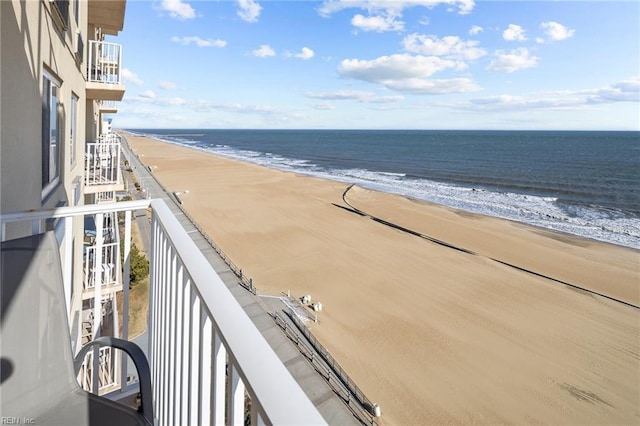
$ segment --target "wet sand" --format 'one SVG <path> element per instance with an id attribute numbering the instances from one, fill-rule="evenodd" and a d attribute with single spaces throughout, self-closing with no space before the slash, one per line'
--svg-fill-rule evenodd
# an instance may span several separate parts
<path id="1" fill-rule="evenodd" d="M 127 137 L 130 144 L 168 190 L 190 192 L 180 196 L 186 209 L 264 294 L 280 294 L 289 290 L 296 296 L 309 294 L 325 308 L 311 329 L 370 399 L 381 404 L 381 424 L 409 425 L 440 424 L 640 424 L 640 309 L 640 261 L 638 251 L 479 215 L 353 186 L 343 199 L 347 184 L 278 171 L 144 138 Z M 333 205 L 348 206 L 345 201 L 361 211 L 474 253 L 448 248 Z M 548 277 L 530 274 L 507 264 Z"/>

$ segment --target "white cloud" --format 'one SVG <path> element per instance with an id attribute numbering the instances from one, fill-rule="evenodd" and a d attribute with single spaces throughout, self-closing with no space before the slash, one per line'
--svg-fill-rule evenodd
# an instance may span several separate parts
<path id="1" fill-rule="evenodd" d="M 468 103 L 458 105 L 464 109 L 468 109 L 477 111 L 498 112 L 510 112 L 526 110 L 555 109 L 581 109 L 584 102 L 578 99 L 566 98 L 542 98 L 534 96 L 529 97 L 508 95 L 500 95 L 491 97 L 474 99 Z"/>
<path id="2" fill-rule="evenodd" d="M 396 95 L 398 96 L 388 96 L 376 97 L 372 99 L 369 101 L 370 103 L 381 104 L 385 104 L 397 102 L 401 101 L 405 99 L 405 97 L 400 95 Z"/>
<path id="3" fill-rule="evenodd" d="M 472 80 L 468 78 L 440 79 L 431 80 L 415 78 L 403 80 L 387 82 L 386 87 L 393 90 L 415 94 L 426 95 L 433 95 L 455 93 L 463 93 L 477 91 L 481 88 Z"/>
<path id="4" fill-rule="evenodd" d="M 142 98 L 149 99 L 155 99 L 156 95 L 155 94 L 152 90 L 146 90 L 146 91 L 140 94 L 141 99 Z"/>
<path id="5" fill-rule="evenodd" d="M 576 31 L 572 29 L 569 29 L 561 24 L 553 21 L 544 22 L 540 25 L 544 32 L 550 40 L 559 41 L 567 39 L 573 36 Z"/>
<path id="6" fill-rule="evenodd" d="M 305 94 L 306 97 L 314 99 L 333 100 L 364 100 L 369 99 L 375 96 L 375 94 L 371 92 L 360 91 L 342 90 L 344 91 L 322 92 L 318 93 L 314 92 L 310 92 Z"/>
<path id="7" fill-rule="evenodd" d="M 305 46 L 300 52 L 293 55 L 294 58 L 305 59 L 309 59 L 313 58 L 315 54 L 314 51 Z"/>
<path id="8" fill-rule="evenodd" d="M 513 24 L 509 24 L 508 28 L 503 32 L 503 39 L 509 41 L 526 41 L 527 39 L 525 34 L 525 30 L 521 26 Z"/>
<path id="9" fill-rule="evenodd" d="M 305 46 L 306 47 L 303 47 L 299 53 L 292 53 L 286 50 L 283 54 L 284 57 L 290 58 L 292 57 L 300 59 L 307 60 L 312 58 L 315 56 L 315 52 L 311 49 Z"/>
<path id="10" fill-rule="evenodd" d="M 484 31 L 483 27 L 477 25 L 473 25 L 470 29 L 469 31 L 469 35 L 476 35 Z"/>
<path id="11" fill-rule="evenodd" d="M 363 31 L 373 31 L 377 32 L 394 31 L 404 31 L 404 22 L 397 20 L 399 17 L 398 13 L 390 12 L 392 13 L 385 13 L 375 16 L 370 16 L 366 17 L 360 14 L 356 14 L 351 20 L 351 24 L 356 28 Z"/>
<path id="12" fill-rule="evenodd" d="M 204 39 L 197 36 L 189 36 L 181 37 L 173 36 L 171 40 L 176 43 L 180 43 L 183 45 L 187 45 L 194 44 L 198 47 L 224 47 L 228 44 L 226 41 L 218 39 Z"/>
<path id="13" fill-rule="evenodd" d="M 183 3 L 182 0 L 162 0 L 160 7 L 163 10 L 169 12 L 170 16 L 177 19 L 182 20 L 192 19 L 196 17 L 196 13 L 192 6 L 187 3 Z"/>
<path id="14" fill-rule="evenodd" d="M 511 73 L 522 69 L 531 68 L 536 66 L 539 58 L 531 54 L 527 48 L 519 48 L 509 52 L 498 50 L 495 55 L 496 57 L 487 68 L 488 71 L 501 71 Z"/>
<path id="15" fill-rule="evenodd" d="M 381 97 L 372 92 L 348 90 L 340 90 L 342 91 L 324 92 L 310 92 L 305 94 L 305 96 L 312 99 L 331 100 L 355 100 L 360 102 L 373 103 L 388 103 L 400 101 L 405 98 L 402 96 L 383 96 Z"/>
<path id="16" fill-rule="evenodd" d="M 125 82 L 129 82 L 135 85 L 140 86 L 144 84 L 143 80 L 139 78 L 137 74 L 133 72 L 126 68 L 122 68 L 122 78 Z"/>
<path id="17" fill-rule="evenodd" d="M 421 77 L 427 77 L 445 69 L 456 67 L 456 62 L 431 56 L 428 57 L 419 55 L 414 56 L 407 54 L 395 54 L 390 56 L 384 56 L 371 60 L 367 60 L 349 59 L 343 60 L 339 66 L 338 71 L 342 76 L 372 82 L 383 82 L 389 80 L 396 80 Z"/>
<path id="18" fill-rule="evenodd" d="M 176 85 L 175 83 L 168 81 L 161 81 L 158 85 L 158 87 L 164 90 L 175 90 L 177 86 Z"/>
<path id="19" fill-rule="evenodd" d="M 640 98 L 640 77 L 633 78 L 619 82 L 603 88 L 535 93 L 523 96 L 518 96 L 506 94 L 501 95 L 475 99 L 450 105 L 453 109 L 469 110 L 483 112 L 502 112 L 506 113 L 530 110 L 566 110 L 585 110 L 591 108 L 596 104 L 627 102 L 637 103 Z"/>
<path id="20" fill-rule="evenodd" d="M 620 82 L 608 87 L 592 90 L 590 95 L 587 99 L 587 103 L 601 103 L 624 102 L 634 102 L 636 103 L 640 101 L 640 77 L 636 77 L 631 79 Z"/>
<path id="21" fill-rule="evenodd" d="M 271 57 L 275 56 L 275 52 L 269 45 L 263 44 L 257 49 L 252 51 L 252 54 L 257 57 Z"/>
<path id="22" fill-rule="evenodd" d="M 479 87 L 471 79 L 463 78 L 428 80 L 427 78 L 440 71 L 451 68 L 462 68 L 460 62 L 439 58 L 435 56 L 429 56 L 402 54 L 389 55 L 370 60 L 347 59 L 342 61 L 338 69 L 340 75 L 347 78 L 352 78 L 383 85 L 390 90 L 422 95 L 433 94 L 458 93 L 479 90 Z"/>
<path id="23" fill-rule="evenodd" d="M 483 49 L 476 46 L 480 43 L 472 40 L 464 41 L 456 36 L 447 36 L 440 39 L 432 35 L 423 35 L 415 33 L 405 37 L 402 42 L 404 49 L 409 52 L 427 55 L 441 56 L 449 59 L 474 60 L 486 55 L 488 53 Z"/>
<path id="24" fill-rule="evenodd" d="M 257 105 L 245 105 L 237 103 L 233 104 L 225 104 L 201 100 L 194 103 L 192 107 L 195 111 L 204 112 L 219 110 L 229 112 L 245 114 L 249 114 L 276 115 L 281 113 L 282 111 L 274 107 Z"/>
<path id="25" fill-rule="evenodd" d="M 312 104 L 313 108 L 317 110 L 335 110 L 335 106 L 327 102 L 321 102 L 323 103 Z"/>
<path id="26" fill-rule="evenodd" d="M 238 10 L 237 15 L 243 20 L 249 22 L 257 22 L 261 12 L 262 8 L 260 5 L 253 0 L 237 0 Z"/>
<path id="27" fill-rule="evenodd" d="M 162 101 L 166 102 L 166 104 L 171 105 L 183 105 L 187 104 L 187 100 L 178 97 L 174 97 L 172 98 L 168 98 Z"/>
<path id="28" fill-rule="evenodd" d="M 327 16 L 345 9 L 354 8 L 369 10 L 388 10 L 401 11 L 406 8 L 420 6 L 425 7 L 430 9 L 441 4 L 457 6 L 458 14 L 467 14 L 471 12 L 475 5 L 474 0 L 326 0 L 318 10 L 319 14 L 323 16 Z"/>

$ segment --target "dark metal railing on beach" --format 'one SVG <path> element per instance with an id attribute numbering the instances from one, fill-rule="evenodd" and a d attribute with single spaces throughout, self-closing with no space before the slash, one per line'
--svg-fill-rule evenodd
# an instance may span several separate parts
<path id="1" fill-rule="evenodd" d="M 216 252 L 230 269 L 239 279 L 239 284 L 250 292 L 255 295 L 257 294 L 257 290 L 253 283 L 252 278 L 246 277 L 243 273 L 242 269 L 237 266 L 222 250 L 190 214 L 185 209 L 180 201 L 178 201 L 177 205 L 185 216 L 192 224 Z M 167 194 L 172 194 L 156 179 L 155 180 Z"/>
<path id="2" fill-rule="evenodd" d="M 242 269 L 237 266 L 222 250 L 198 223 L 185 209 L 181 200 L 176 196 L 175 192 L 169 191 L 152 173 L 151 169 L 147 169 L 147 173 L 152 177 L 154 181 L 169 197 L 173 197 L 176 205 L 202 236 L 216 252 L 224 262 L 239 279 L 239 284 L 254 295 L 257 295 L 257 290 L 253 283 L 253 279 L 244 275 Z M 125 159 L 131 164 L 128 154 L 125 154 Z M 132 152 L 140 162 L 140 157 L 136 154 Z M 125 138 L 125 142 L 129 151 L 128 143 Z M 134 172 L 137 172 L 137 168 L 133 168 Z M 141 176 L 136 176 L 139 181 Z"/>
<path id="3" fill-rule="evenodd" d="M 244 275 L 242 269 L 237 266 L 222 250 L 205 231 L 189 214 L 180 203 L 178 206 L 187 218 L 216 252 L 230 269 L 239 279 L 239 284 L 254 295 L 257 295 L 257 289 L 253 284 L 253 279 Z"/>
<path id="4" fill-rule="evenodd" d="M 328 351 L 315 337 L 293 311 L 290 308 L 284 311 L 297 329 L 293 331 L 285 319 L 281 317 L 279 313 L 274 313 L 274 319 L 277 325 L 282 329 L 289 339 L 296 343 L 299 350 L 325 379 L 337 395 L 341 397 L 358 418 L 365 424 L 376 425 L 375 418 L 380 415 L 379 406 L 371 402 L 331 355 Z M 298 332 L 302 334 L 306 340 L 300 339 Z M 321 360 L 317 359 L 316 354 L 320 354 Z"/>

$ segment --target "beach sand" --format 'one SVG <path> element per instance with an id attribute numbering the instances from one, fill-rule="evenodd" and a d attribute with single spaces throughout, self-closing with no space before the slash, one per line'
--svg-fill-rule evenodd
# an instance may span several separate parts
<path id="1" fill-rule="evenodd" d="M 139 137 L 127 137 L 131 147 L 169 190 L 190 192 L 181 196 L 186 209 L 264 294 L 310 295 L 324 307 L 311 329 L 371 401 L 381 404 L 381 424 L 408 425 L 445 424 L 640 424 L 640 310 L 627 304 L 640 306 L 640 253 L 634 250 L 570 236 L 491 217 L 481 216 L 399 196 L 353 187 L 344 199 L 356 209 L 476 253 L 472 254 L 442 246 L 332 205 L 347 206 L 342 198 L 348 184 L 273 170 Z M 497 260 L 617 299 L 623 303 L 510 267 Z"/>

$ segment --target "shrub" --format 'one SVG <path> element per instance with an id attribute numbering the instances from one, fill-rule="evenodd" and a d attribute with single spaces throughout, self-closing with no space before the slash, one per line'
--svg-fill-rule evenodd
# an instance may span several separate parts
<path id="1" fill-rule="evenodd" d="M 134 285 L 144 278 L 149 275 L 149 262 L 144 255 L 139 252 L 139 251 L 135 244 L 131 246 L 130 255 L 130 283 Z"/>
<path id="2" fill-rule="evenodd" d="M 130 287 L 135 285 L 149 275 L 149 262 L 143 254 L 139 250 L 135 244 L 132 244 L 130 248 L 130 272 L 129 276 L 130 280 Z M 121 259 L 124 265 L 124 242 L 121 242 L 120 246 L 121 248 Z"/>

